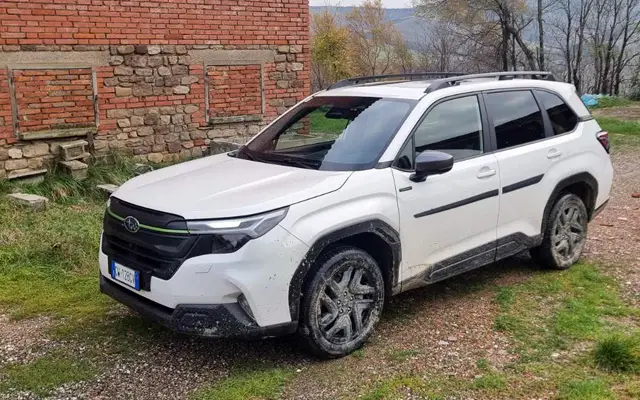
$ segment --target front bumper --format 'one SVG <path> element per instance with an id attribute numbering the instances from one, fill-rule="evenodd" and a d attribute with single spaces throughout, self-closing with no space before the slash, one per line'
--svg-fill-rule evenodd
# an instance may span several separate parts
<path id="1" fill-rule="evenodd" d="M 148 284 L 138 292 L 112 279 L 109 270 L 109 257 L 100 250 L 99 257 L 100 271 L 103 279 L 140 299 L 166 310 L 178 310 L 188 305 L 218 305 L 237 304 L 241 295 L 245 298 L 256 325 L 260 327 L 265 327 L 289 323 L 298 318 L 292 318 L 289 300 L 289 286 L 298 265 L 308 250 L 307 246 L 283 228 L 277 226 L 262 237 L 250 241 L 236 252 L 228 254 L 209 254 L 190 258 L 184 261 L 170 279 L 165 280 L 152 275 Z M 136 264 L 124 264 L 124 266 L 137 270 Z"/>
<path id="2" fill-rule="evenodd" d="M 100 291 L 142 315 L 147 317 L 176 332 L 206 337 L 218 338 L 229 337 L 267 337 L 288 335 L 295 332 L 298 324 L 294 321 L 263 327 L 257 325 L 244 311 L 238 303 L 216 304 L 182 304 L 173 309 L 159 305 L 101 276 L 100 281 Z"/>

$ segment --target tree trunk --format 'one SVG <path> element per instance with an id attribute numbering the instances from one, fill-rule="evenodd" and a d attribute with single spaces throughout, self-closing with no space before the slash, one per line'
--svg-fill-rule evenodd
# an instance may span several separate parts
<path id="1" fill-rule="evenodd" d="M 538 61 L 539 65 L 539 69 L 543 71 L 545 70 L 545 56 L 544 52 L 545 46 L 544 34 L 543 13 L 542 4 L 542 0 L 538 0 L 537 18 L 538 22 L 539 34 L 539 59 Z"/>
<path id="2" fill-rule="evenodd" d="M 567 26 L 565 34 L 565 60 L 567 68 L 567 82 L 573 82 L 573 78 L 572 51 L 571 40 L 572 30 L 572 26 L 573 18 L 571 12 L 571 0 L 567 0 L 566 7 L 565 11 L 567 19 Z"/>
<path id="3" fill-rule="evenodd" d="M 512 37 L 511 44 L 511 54 L 512 70 L 515 71 L 517 70 L 517 62 L 516 45 L 515 41 Z"/>
<path id="4" fill-rule="evenodd" d="M 507 26 L 503 26 L 502 39 L 501 49 L 502 69 L 504 71 L 508 71 L 509 69 L 509 62 L 508 58 L 509 48 L 509 32 L 506 27 Z"/>
<path id="5" fill-rule="evenodd" d="M 512 26 L 507 26 L 507 28 L 523 52 L 527 61 L 528 65 L 531 70 L 536 70 L 536 65 L 535 56 L 533 52 L 531 51 L 522 38 L 519 32 Z"/>

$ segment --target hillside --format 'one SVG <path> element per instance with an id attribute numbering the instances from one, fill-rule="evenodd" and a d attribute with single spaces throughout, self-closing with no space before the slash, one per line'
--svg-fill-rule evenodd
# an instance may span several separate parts
<path id="1" fill-rule="evenodd" d="M 395 26 L 402 34 L 409 44 L 418 42 L 421 36 L 423 36 L 423 27 L 425 22 L 414 16 L 414 10 L 410 8 L 387 8 L 385 11 L 385 16 L 386 20 L 392 22 Z M 310 6 L 311 14 L 323 12 L 325 10 L 329 10 L 332 14 L 343 17 L 353 10 L 354 7 L 319 6 L 318 6 Z"/>
<path id="2" fill-rule="evenodd" d="M 385 8 L 385 16 L 386 20 L 392 22 L 401 33 L 406 40 L 410 48 L 417 48 L 416 44 L 424 40 L 425 36 L 425 27 L 428 22 L 415 16 L 412 8 Z M 333 14 L 342 17 L 346 16 L 355 7 L 329 6 L 310 6 L 311 14 L 319 13 L 325 10 L 329 10 Z M 530 24 L 524 31 L 524 39 L 528 41 L 536 41 L 537 31 L 534 24 Z"/>

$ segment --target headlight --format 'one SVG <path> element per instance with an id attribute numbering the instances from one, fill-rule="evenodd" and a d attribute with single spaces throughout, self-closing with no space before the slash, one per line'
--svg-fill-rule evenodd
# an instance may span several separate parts
<path id="1" fill-rule="evenodd" d="M 190 234 L 201 235 L 208 235 L 212 238 L 211 249 L 213 254 L 222 254 L 235 252 L 252 239 L 258 238 L 274 228 L 287 214 L 288 208 L 277 210 L 257 215 L 237 218 L 209 220 L 191 221 L 187 221 L 187 228 Z"/>
<path id="2" fill-rule="evenodd" d="M 194 221 L 187 221 L 187 229 L 192 234 L 206 234 L 247 236 L 252 239 L 257 238 L 265 234 L 276 226 L 287 215 L 288 207 L 274 211 L 252 216 L 238 218 Z"/>

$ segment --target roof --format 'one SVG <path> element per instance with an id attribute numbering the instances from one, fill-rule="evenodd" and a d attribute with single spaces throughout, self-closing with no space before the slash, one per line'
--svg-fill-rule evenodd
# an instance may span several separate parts
<path id="1" fill-rule="evenodd" d="M 386 83 L 382 84 L 378 83 L 344 87 L 336 89 L 327 90 L 317 93 L 316 96 L 343 96 L 366 97 L 381 97 L 388 98 L 411 99 L 417 100 L 421 98 L 425 95 L 425 91 L 430 83 L 423 81 L 413 81 L 411 82 L 402 82 Z M 409 84 L 420 84 L 417 86 L 410 86 Z"/>
<path id="2" fill-rule="evenodd" d="M 376 97 L 420 100 L 425 96 L 427 89 L 436 81 L 416 81 L 377 82 L 377 83 L 350 86 L 327 90 L 318 93 L 314 96 L 343 96 Z M 437 95 L 440 97 L 473 91 L 500 89 L 508 89 L 521 87 L 532 88 L 543 88 L 565 93 L 566 95 L 568 91 L 574 92 L 573 86 L 569 84 L 560 82 L 534 79 L 520 79 L 500 80 L 490 79 L 475 80 L 466 82 L 462 81 L 459 85 L 443 88 L 429 93 L 429 95 Z"/>

